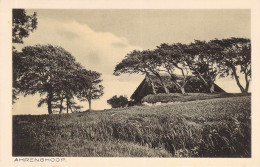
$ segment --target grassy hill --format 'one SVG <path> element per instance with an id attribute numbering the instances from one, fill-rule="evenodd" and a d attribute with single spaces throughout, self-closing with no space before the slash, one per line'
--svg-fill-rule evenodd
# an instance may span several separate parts
<path id="1" fill-rule="evenodd" d="M 101 156 L 124 157 L 251 157 L 251 96 L 244 96 L 242 97 L 233 97 L 210 99 L 157 106 L 137 106 L 121 109 L 115 109 L 104 111 L 56 115 L 45 115 L 13 116 L 13 156 L 84 156 L 97 157 Z"/>

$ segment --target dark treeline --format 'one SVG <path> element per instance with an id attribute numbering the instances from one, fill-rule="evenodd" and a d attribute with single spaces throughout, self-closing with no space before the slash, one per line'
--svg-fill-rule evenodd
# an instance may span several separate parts
<path id="1" fill-rule="evenodd" d="M 123 73 L 138 73 L 145 74 L 150 80 L 153 89 L 153 93 L 156 94 L 156 88 L 150 76 L 153 75 L 158 77 L 161 85 L 164 89 L 166 93 L 170 93 L 160 74 L 163 72 L 168 73 L 171 77 L 172 83 L 185 95 L 185 87 L 190 75 L 193 75 L 199 78 L 207 87 L 209 92 L 214 93 L 214 83 L 217 77 L 225 77 L 230 76 L 236 80 L 236 82 L 242 93 L 248 93 L 249 85 L 251 77 L 251 43 L 250 39 L 240 38 L 230 38 L 221 40 L 217 39 L 207 41 L 209 42 L 197 40 L 189 44 L 176 43 L 170 44 L 163 43 L 154 50 L 142 50 L 144 51 L 135 50 L 127 54 L 121 62 L 117 64 L 114 71 L 114 75 L 120 75 Z M 241 83 L 241 79 L 239 74 L 244 75 L 244 79 L 247 84 L 243 87 Z M 180 72 L 182 76 L 182 81 L 177 80 L 176 70 Z"/>
<path id="2" fill-rule="evenodd" d="M 32 95 L 39 93 L 41 97 L 38 104 L 38 108 L 43 104 L 47 104 L 49 115 L 55 112 L 62 113 L 64 109 L 68 113 L 69 111 L 73 112 L 77 112 L 82 106 L 77 105 L 73 97 L 76 97 L 82 101 L 88 101 L 89 105 L 89 110 L 91 110 L 91 101 L 98 98 L 103 95 L 103 87 L 100 83 L 102 83 L 101 74 L 95 71 L 87 70 L 79 63 L 75 59 L 70 53 L 60 46 L 44 45 L 37 45 L 33 46 L 26 46 L 19 53 L 14 46 L 12 51 L 13 61 L 13 103 L 18 99 L 18 95 Z M 14 9 L 13 12 L 13 39 L 12 37 L 13 44 L 23 43 L 23 39 L 29 36 L 30 32 L 33 32 L 37 27 L 38 22 L 37 19 L 37 13 L 30 15 L 26 14 L 26 10 L 22 9 Z"/>

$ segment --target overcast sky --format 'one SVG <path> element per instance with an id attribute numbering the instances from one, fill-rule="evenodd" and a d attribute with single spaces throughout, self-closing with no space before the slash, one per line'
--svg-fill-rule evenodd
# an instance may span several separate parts
<path id="1" fill-rule="evenodd" d="M 105 94 L 101 99 L 93 101 L 93 109 L 98 109 L 111 108 L 105 101 L 114 95 L 127 95 L 129 98 L 145 76 L 139 75 L 124 75 L 117 77 L 112 75 L 115 65 L 122 60 L 127 53 L 135 49 L 153 49 L 162 43 L 172 43 L 176 42 L 189 43 L 195 39 L 202 40 L 210 40 L 216 38 L 243 37 L 250 38 L 250 10 L 47 10 L 42 10 L 28 10 L 28 12 L 37 12 L 38 24 L 37 28 L 28 38 L 24 39 L 24 44 L 14 45 L 19 49 L 27 45 L 46 44 L 59 45 L 72 54 L 85 68 L 101 72 L 102 76 Z M 39 99 L 39 95 L 22 97 L 13 105 L 13 114 L 47 114 L 47 106 L 37 108 L 37 103 Z M 224 79 L 219 79 L 215 82 L 225 90 L 229 92 L 240 92 L 234 80 L 230 78 Z M 87 102 L 80 104 L 84 105 L 84 109 L 88 108 Z"/>

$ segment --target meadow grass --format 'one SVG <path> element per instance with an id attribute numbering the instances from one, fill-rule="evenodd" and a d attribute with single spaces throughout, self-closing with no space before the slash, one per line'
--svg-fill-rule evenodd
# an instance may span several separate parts
<path id="1" fill-rule="evenodd" d="M 35 115 L 13 116 L 13 156 L 59 156 L 114 157 L 251 157 L 251 96 L 244 96 L 242 97 L 232 97 L 202 100 L 203 101 L 191 101 L 174 104 L 166 104 L 159 106 L 135 106 L 121 109 L 80 113 L 55 115 Z"/>

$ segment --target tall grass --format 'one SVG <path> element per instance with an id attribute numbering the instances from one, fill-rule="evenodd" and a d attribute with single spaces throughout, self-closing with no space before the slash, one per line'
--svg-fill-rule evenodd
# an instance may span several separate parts
<path id="1" fill-rule="evenodd" d="M 13 156 L 90 156 L 135 157 L 251 157 L 251 103 L 250 96 L 243 97 L 234 97 L 222 99 L 212 99 L 208 100 L 187 102 L 180 104 L 175 104 L 149 107 L 147 106 L 136 106 L 124 109 L 94 112 L 57 115 L 27 116 L 13 116 Z"/>

